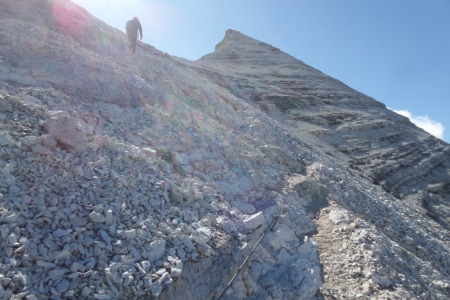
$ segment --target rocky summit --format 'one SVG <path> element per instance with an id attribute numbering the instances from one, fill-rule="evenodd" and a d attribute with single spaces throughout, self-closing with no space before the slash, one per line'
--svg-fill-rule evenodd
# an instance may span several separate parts
<path id="1" fill-rule="evenodd" d="M 274 47 L 229 29 L 213 52 L 196 61 L 173 57 L 139 41 L 135 56 L 127 52 L 126 34 L 91 16 L 86 10 L 67 0 L 0 0 L 0 231 L 0 299 L 384 299 L 450 299 L 450 146 L 413 125 L 409 120 L 387 109 L 385 105 L 355 90 Z"/>

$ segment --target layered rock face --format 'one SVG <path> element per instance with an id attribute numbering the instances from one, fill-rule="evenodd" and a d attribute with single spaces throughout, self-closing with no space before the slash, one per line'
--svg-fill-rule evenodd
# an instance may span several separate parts
<path id="1" fill-rule="evenodd" d="M 450 148 L 445 142 L 433 137 L 414 126 L 406 119 L 386 109 L 384 105 L 350 88 L 271 46 L 251 39 L 233 30 L 229 30 L 223 41 L 216 46 L 216 51 L 202 58 L 201 62 L 219 84 L 227 85 L 234 93 L 256 105 L 273 117 L 285 123 L 293 132 L 306 131 L 317 136 L 347 157 L 351 168 L 358 170 L 372 181 L 400 199 L 417 203 L 425 208 L 430 216 L 447 229 L 450 221 L 450 212 L 445 204 L 449 202 L 449 160 Z"/>
<path id="2" fill-rule="evenodd" d="M 135 56 L 126 52 L 126 35 L 95 18 L 78 6 L 66 0 L 0 1 L 0 194 L 0 299 L 137 299 L 284 299 L 446 299 L 450 297 L 449 209 L 450 193 L 450 148 L 376 101 L 273 47 L 230 29 L 213 52 L 194 62 L 167 55 L 141 42 Z"/>

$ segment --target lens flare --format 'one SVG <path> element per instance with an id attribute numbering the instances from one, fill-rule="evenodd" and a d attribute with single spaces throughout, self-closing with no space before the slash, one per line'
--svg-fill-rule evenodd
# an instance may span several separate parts
<path id="1" fill-rule="evenodd" d="M 58 28 L 62 30 L 66 33 L 72 35 L 81 35 L 86 31 L 86 27 L 89 21 L 89 16 L 88 12 L 84 9 L 70 2 L 62 1 L 53 1 L 52 6 L 52 12 L 55 23 Z"/>

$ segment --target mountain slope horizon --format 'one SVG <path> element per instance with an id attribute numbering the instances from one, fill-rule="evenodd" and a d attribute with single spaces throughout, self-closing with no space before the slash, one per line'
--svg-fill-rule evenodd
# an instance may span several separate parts
<path id="1" fill-rule="evenodd" d="M 0 122 L 0 299 L 23 297 L 30 299 L 56 298 L 115 299 L 129 298 L 188 299 L 268 299 L 317 299 L 362 298 L 447 299 L 450 295 L 450 146 L 413 125 L 409 120 L 387 109 L 385 105 L 270 45 L 230 29 L 212 52 L 195 61 L 171 56 L 141 41 L 135 55 L 127 52 L 127 35 L 90 15 L 86 10 L 68 0 L 0 1 Z M 246 267 L 238 269 L 250 254 Z"/>

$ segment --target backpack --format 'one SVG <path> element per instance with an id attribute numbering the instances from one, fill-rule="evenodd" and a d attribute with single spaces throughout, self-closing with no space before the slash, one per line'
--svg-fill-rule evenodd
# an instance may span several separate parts
<path id="1" fill-rule="evenodd" d="M 133 20 L 128 20 L 130 21 L 127 21 L 126 25 L 126 29 L 127 33 L 137 34 L 138 30 L 138 26 L 137 22 Z"/>

